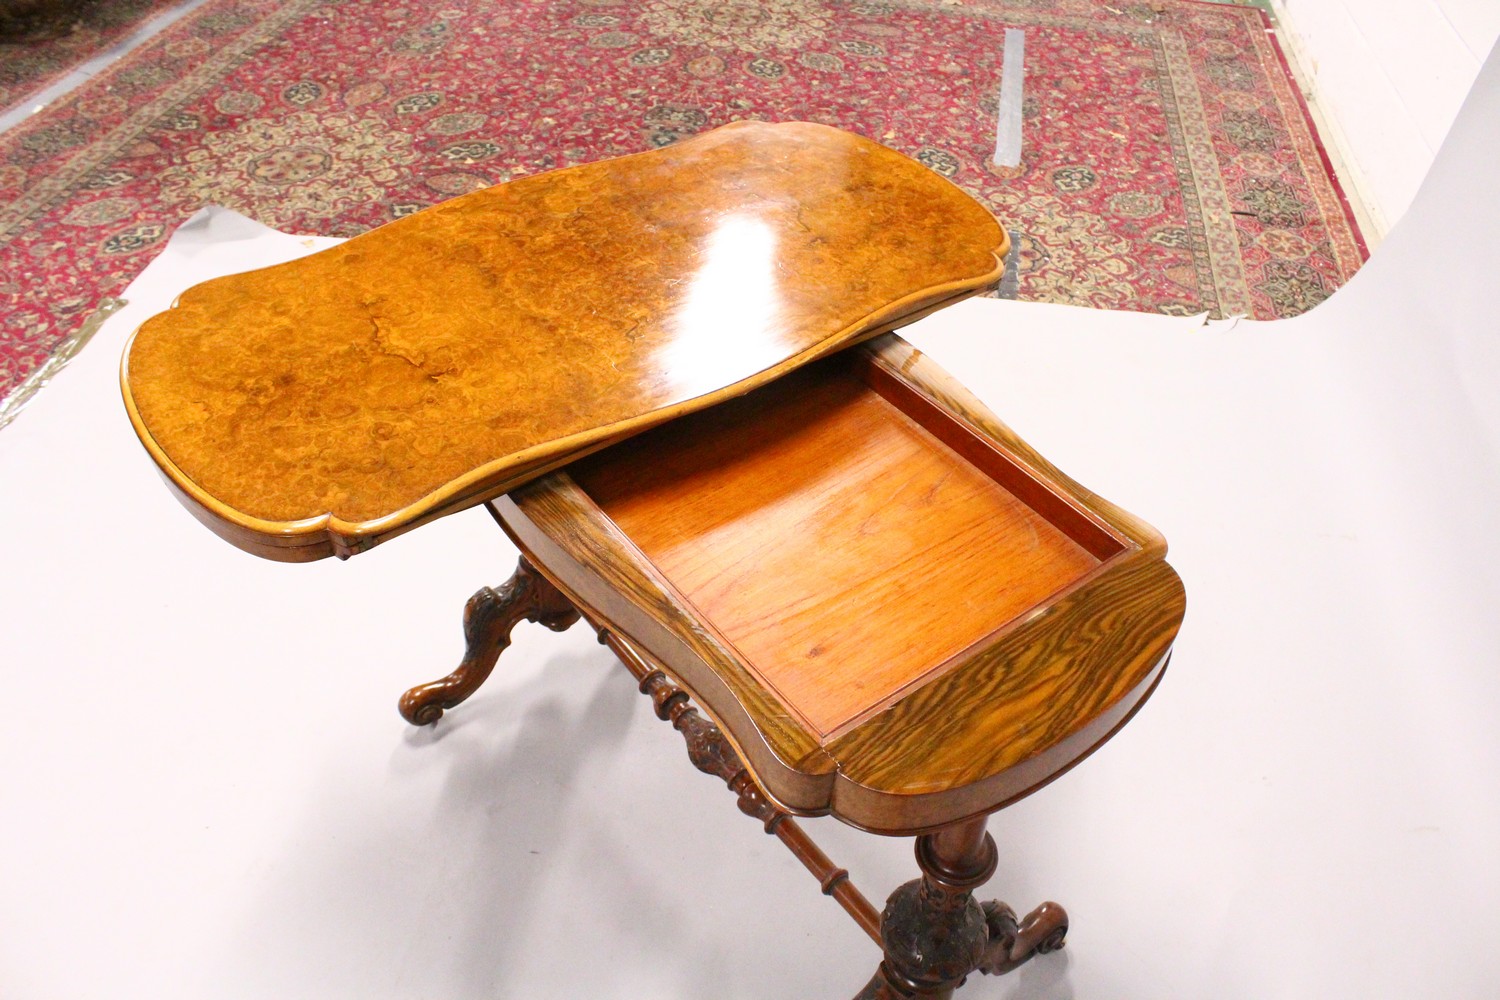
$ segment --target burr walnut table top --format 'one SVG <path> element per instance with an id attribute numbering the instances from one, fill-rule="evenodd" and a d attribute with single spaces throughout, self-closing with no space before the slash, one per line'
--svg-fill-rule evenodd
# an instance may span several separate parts
<path id="1" fill-rule="evenodd" d="M 142 325 L 127 349 L 121 377 L 127 408 L 139 436 L 175 490 L 201 520 L 238 545 L 268 557 L 295 561 L 353 553 L 433 517 L 483 501 L 594 448 L 766 383 L 801 365 L 994 282 L 1007 237 L 988 212 L 950 183 L 914 161 L 865 139 L 819 125 L 738 123 L 664 149 L 538 175 L 454 199 L 302 260 L 206 282 Z"/>

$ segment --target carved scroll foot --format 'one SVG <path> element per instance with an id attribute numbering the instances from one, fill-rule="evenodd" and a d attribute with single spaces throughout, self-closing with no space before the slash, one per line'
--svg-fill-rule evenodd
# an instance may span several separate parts
<path id="1" fill-rule="evenodd" d="M 579 611 L 523 557 L 511 579 L 499 588 L 483 587 L 467 601 L 464 612 L 465 654 L 459 666 L 445 678 L 411 688 L 400 698 L 399 711 L 409 723 L 419 726 L 434 724 L 445 711 L 458 705 L 475 692 L 491 673 L 501 653 L 510 643 L 511 630 L 522 620 L 537 622 L 555 631 L 563 631 L 579 619 Z"/>
<path id="2" fill-rule="evenodd" d="M 980 966 L 980 972 L 996 975 L 1011 971 L 1036 954 L 1046 954 L 1063 948 L 1068 927 L 1068 914 L 1059 904 L 1049 901 L 1041 904 L 1018 922 L 1014 911 L 1004 903 L 989 901 L 982 904 L 990 934 L 985 960 Z"/>
<path id="3" fill-rule="evenodd" d="M 1018 922 L 1011 907 L 995 901 L 979 903 L 971 892 L 989 878 L 996 866 L 997 854 L 993 840 L 984 832 L 982 818 L 918 838 L 916 854 L 923 876 L 896 889 L 881 916 L 880 930 L 885 956 L 878 971 L 855 1000 L 912 1000 L 916 998 L 948 998 L 975 970 L 995 975 L 1012 970 L 1036 954 L 1046 953 L 1062 947 L 1068 924 L 1066 912 L 1055 903 L 1045 903 Z"/>

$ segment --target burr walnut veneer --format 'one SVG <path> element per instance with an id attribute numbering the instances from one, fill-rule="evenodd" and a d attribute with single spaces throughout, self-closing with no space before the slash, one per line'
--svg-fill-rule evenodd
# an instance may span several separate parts
<path id="1" fill-rule="evenodd" d="M 297 561 L 359 551 L 430 518 L 478 503 L 602 444 L 766 383 L 797 366 L 982 288 L 998 278 L 1007 235 L 980 205 L 927 168 L 872 142 L 820 125 L 738 123 L 665 149 L 521 179 L 457 198 L 304 259 L 199 284 L 139 329 L 127 351 L 121 382 L 134 428 L 172 485 L 202 520 L 231 541 L 269 558 Z"/>
<path id="2" fill-rule="evenodd" d="M 452 675 L 407 691 L 399 707 L 409 722 L 428 725 L 475 692 L 523 619 L 561 630 L 584 618 L 628 667 L 661 716 L 684 736 L 695 766 L 726 781 L 742 809 L 783 841 L 882 948 L 883 959 L 860 1000 L 947 996 L 973 972 L 1001 973 L 1062 944 L 1068 916 L 1051 902 L 1025 915 L 972 897 L 999 860 L 985 816 L 1071 768 L 1129 719 L 1159 681 L 1184 610 L 1184 593 L 1157 532 L 1066 477 L 891 329 L 996 280 L 1007 237 L 985 210 L 924 167 L 866 140 L 818 126 L 736 124 L 662 150 L 529 178 L 457 199 L 303 260 L 199 285 L 136 332 L 121 373 L 128 414 L 170 486 L 200 519 L 238 546 L 283 561 L 348 555 L 445 513 L 484 502 L 524 555 L 509 583 L 475 593 L 465 610 L 466 657 Z M 829 815 L 873 833 L 916 836 L 921 878 L 899 888 L 879 913 L 799 827 L 794 815 Z"/>

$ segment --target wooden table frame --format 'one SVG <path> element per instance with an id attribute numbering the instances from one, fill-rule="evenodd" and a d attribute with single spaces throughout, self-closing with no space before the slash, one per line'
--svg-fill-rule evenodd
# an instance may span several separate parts
<path id="1" fill-rule="evenodd" d="M 858 1000 L 948 996 L 973 972 L 1000 974 L 1063 945 L 1069 917 L 1059 904 L 1046 902 L 1020 919 L 1009 906 L 972 895 L 995 872 L 999 852 L 985 828 L 988 815 L 1056 778 L 1096 749 L 1132 717 L 1160 681 L 1183 610 L 1182 584 L 1162 559 L 1166 545 L 1154 530 L 1073 482 L 1035 453 L 938 368 L 891 333 L 830 361 L 807 377 L 811 387 L 833 385 L 842 370 L 853 370 L 933 427 L 955 416 L 970 438 L 947 437 L 950 460 L 984 463 L 1053 523 L 1063 522 L 1098 551 L 1098 565 L 965 651 L 943 674 L 925 674 L 886 705 L 897 718 L 910 701 L 938 700 L 944 726 L 961 713 L 953 698 L 970 700 L 963 683 L 942 688 L 942 677 L 998 669 L 1016 682 L 970 713 L 979 728 L 1008 712 L 1016 691 L 1043 692 L 1044 705 L 1023 717 L 1046 735 L 988 773 L 977 767 L 931 795 L 904 795 L 900 785 L 930 787 L 943 767 L 910 770 L 893 783 L 840 796 L 841 767 L 857 772 L 853 755 L 830 764 L 823 749 L 858 745 L 863 726 L 811 739 L 749 673 L 738 648 L 718 635 L 717 628 L 594 501 L 599 483 L 648 454 L 673 464 L 672 440 L 631 442 L 490 502 L 490 512 L 523 554 L 515 574 L 503 587 L 476 592 L 465 609 L 466 656 L 453 674 L 405 693 L 400 712 L 413 725 L 430 725 L 473 693 L 493 669 L 515 625 L 525 619 L 561 631 L 583 618 L 626 665 L 662 719 L 682 733 L 695 767 L 722 779 L 737 796 L 739 808 L 780 839 L 883 951 L 883 961 Z M 792 818 L 828 814 L 877 834 L 914 834 L 920 877 L 896 889 L 880 914 Z M 906 719 L 935 752 L 942 727 L 927 714 Z M 699 425 L 662 433 L 710 436 L 736 417 L 697 417 Z M 1082 699 L 1074 673 L 1088 676 L 1087 689 L 1107 688 L 1108 698 Z M 760 391 L 775 407 L 800 394 L 793 389 Z M 752 396 L 741 406 L 755 421 L 767 418 Z M 899 615 L 902 608 L 880 608 L 873 613 Z"/>
<path id="2" fill-rule="evenodd" d="M 1035 956 L 1062 948 L 1068 928 L 1068 914 L 1058 903 L 1045 902 L 1020 919 L 1007 903 L 975 900 L 973 890 L 987 882 L 997 868 L 998 851 L 983 814 L 917 837 L 915 854 L 922 876 L 897 888 L 880 913 L 852 883 L 846 870 L 835 865 L 798 823 L 759 786 L 720 727 L 702 715 L 687 692 L 647 654 L 600 619 L 598 612 L 584 609 L 523 554 L 511 579 L 499 589 L 484 587 L 465 604 L 464 625 L 467 649 L 460 666 L 445 678 L 410 689 L 400 698 L 400 713 L 413 725 L 430 725 L 477 690 L 492 671 L 516 624 L 528 620 L 561 632 L 583 618 L 635 677 L 640 691 L 652 700 L 655 714 L 682 734 L 693 766 L 726 782 L 742 812 L 761 822 L 766 833 L 777 836 L 818 881 L 822 893 L 834 898 L 885 954 L 877 972 L 855 1000 L 895 1000 L 914 997 L 948 997 L 971 973 L 1004 974 Z"/>

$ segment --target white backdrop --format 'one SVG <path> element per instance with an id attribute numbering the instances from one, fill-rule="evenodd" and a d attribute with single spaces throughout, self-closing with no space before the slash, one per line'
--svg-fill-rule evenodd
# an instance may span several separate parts
<path id="1" fill-rule="evenodd" d="M 0 649 L 5 719 L 0 735 L 0 991 L 6 999 L 115 998 L 835 997 L 852 995 L 875 968 L 878 952 L 718 784 L 696 773 L 620 668 L 581 628 L 561 636 L 524 624 L 486 689 L 430 732 L 409 730 L 393 709 L 403 688 L 446 672 L 461 651 L 459 609 L 474 588 L 506 578 L 515 555 L 482 510 L 449 517 L 346 563 L 272 564 L 238 552 L 205 531 L 171 499 L 128 428 L 114 374 L 127 333 L 190 282 L 308 251 L 311 244 L 214 211 L 189 224 L 126 294 L 131 303 L 0 438 Z M 1076 771 L 992 821 L 1003 862 L 990 890 L 1022 909 L 1054 897 L 1074 916 L 1068 948 L 1001 980 L 975 979 L 960 996 L 1063 998 L 1485 998 L 1499 996 L 1500 666 L 1500 345 L 1492 305 L 1500 206 L 1489 178 L 1500 155 L 1500 64 L 1491 59 L 1412 212 L 1350 286 L 1303 319 L 1207 329 L 1179 320 L 987 301 L 964 303 L 908 332 L 1062 468 L 1162 529 L 1189 592 L 1188 619 L 1160 691 L 1123 733 Z M 878 840 L 822 819 L 807 824 L 875 899 L 915 874 L 908 841 Z"/>

